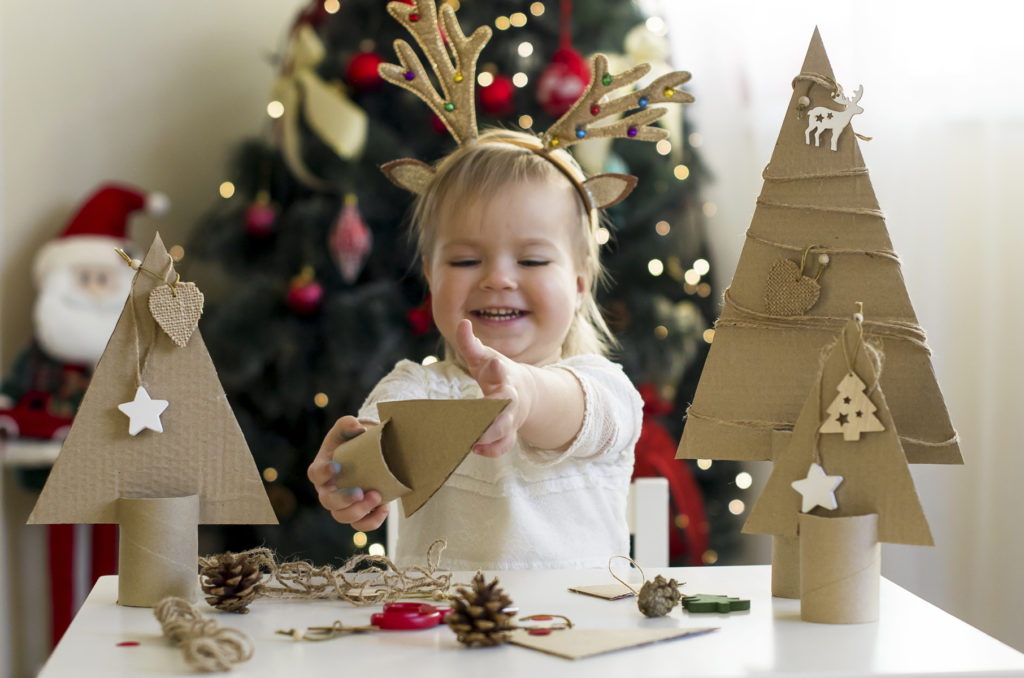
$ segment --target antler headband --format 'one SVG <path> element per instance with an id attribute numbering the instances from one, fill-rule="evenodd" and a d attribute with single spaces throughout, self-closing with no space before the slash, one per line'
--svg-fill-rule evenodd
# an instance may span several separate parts
<path id="1" fill-rule="evenodd" d="M 576 187 L 588 211 L 614 205 L 629 194 L 637 182 L 635 177 L 622 174 L 600 174 L 581 182 L 552 152 L 592 138 L 614 137 L 656 142 L 668 136 L 667 130 L 650 126 L 667 112 L 665 108 L 650 106 L 659 103 L 688 103 L 694 100 L 690 94 L 678 88 L 692 77 L 685 71 L 670 72 L 656 79 L 645 87 L 614 98 L 607 98 L 609 93 L 634 83 L 650 72 L 649 64 L 640 64 L 619 75 L 610 75 L 605 55 L 597 54 L 592 58 L 592 76 L 589 84 L 575 104 L 546 131 L 540 134 L 535 147 L 515 140 L 503 139 L 499 142 L 527 148 L 551 161 Z M 480 26 L 467 38 L 455 17 L 455 10 L 447 3 L 440 8 L 440 16 L 449 45 L 445 46 L 439 26 L 435 0 L 415 0 L 415 5 L 389 1 L 387 9 L 413 36 L 427 58 L 440 84 L 441 93 L 434 88 L 419 58 L 406 40 L 395 40 L 395 50 L 401 65 L 385 63 L 378 67 L 382 78 L 412 92 L 431 107 L 460 146 L 478 138 L 474 97 L 477 59 L 493 33 L 488 26 Z M 422 161 L 406 158 L 388 162 L 381 168 L 395 184 L 416 194 L 423 194 L 433 179 L 435 169 Z"/>

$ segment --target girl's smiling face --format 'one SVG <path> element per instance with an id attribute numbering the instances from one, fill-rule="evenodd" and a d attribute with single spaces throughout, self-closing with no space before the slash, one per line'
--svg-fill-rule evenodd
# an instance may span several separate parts
<path id="1" fill-rule="evenodd" d="M 588 285 L 580 273 L 574 259 L 573 229 L 579 220 L 574 189 L 565 181 L 509 183 L 493 194 L 446 210 L 424 269 L 431 290 L 434 321 L 450 346 L 454 346 L 456 326 L 464 317 L 472 322 L 474 334 L 486 345 L 519 362 L 535 365 L 547 365 L 560 359 L 564 340 Z"/>

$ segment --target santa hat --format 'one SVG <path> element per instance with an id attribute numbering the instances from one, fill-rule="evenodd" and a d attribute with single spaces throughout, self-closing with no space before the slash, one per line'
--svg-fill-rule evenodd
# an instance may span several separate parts
<path id="1" fill-rule="evenodd" d="M 127 229 L 128 216 L 139 209 L 155 215 L 166 213 L 170 202 L 165 195 L 158 193 L 147 194 L 136 188 L 126 185 L 108 184 L 100 187 L 85 201 L 59 237 L 45 244 L 36 255 L 34 263 L 34 279 L 39 286 L 51 272 L 69 265 L 81 263 L 114 262 L 120 261 L 115 248 L 128 246 Z"/>

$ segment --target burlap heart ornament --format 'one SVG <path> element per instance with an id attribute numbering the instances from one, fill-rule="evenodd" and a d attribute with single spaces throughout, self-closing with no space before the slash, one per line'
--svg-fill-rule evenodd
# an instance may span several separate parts
<path id="1" fill-rule="evenodd" d="M 764 296 L 765 307 L 770 314 L 782 316 L 802 315 L 813 307 L 819 298 L 821 288 L 816 280 L 802 274 L 801 268 L 794 260 L 782 259 L 773 263 L 769 271 Z"/>
<path id="2" fill-rule="evenodd" d="M 179 283 L 173 288 L 169 285 L 160 285 L 152 290 L 148 299 L 150 312 L 163 331 L 180 347 L 185 347 L 196 327 L 203 310 L 204 296 L 194 283 Z"/>

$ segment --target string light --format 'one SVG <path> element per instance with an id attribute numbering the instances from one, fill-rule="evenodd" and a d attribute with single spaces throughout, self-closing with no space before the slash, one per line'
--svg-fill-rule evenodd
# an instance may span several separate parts
<path id="1" fill-rule="evenodd" d="M 739 489 L 747 489 L 751 486 L 752 482 L 752 476 L 748 472 L 744 471 L 737 474 L 735 481 L 736 485 Z"/>
<path id="2" fill-rule="evenodd" d="M 438 358 L 433 355 L 428 355 L 420 362 L 424 366 L 430 365 L 438 362 Z"/>
<path id="3" fill-rule="evenodd" d="M 279 475 L 276 469 L 272 467 L 268 467 L 263 470 L 262 475 L 263 479 L 269 483 L 275 482 L 279 476 Z"/>
<path id="4" fill-rule="evenodd" d="M 323 5 L 325 11 L 330 14 L 336 14 L 340 9 L 340 0 L 324 0 Z"/>
<path id="5" fill-rule="evenodd" d="M 665 22 L 661 17 L 653 16 L 647 19 L 645 23 L 648 30 L 656 35 L 665 35 L 667 32 L 667 27 Z"/>
<path id="6" fill-rule="evenodd" d="M 282 102 L 276 100 L 272 100 L 267 104 L 266 111 L 269 117 L 273 119 L 278 119 L 283 116 L 285 108 Z"/>
<path id="7" fill-rule="evenodd" d="M 604 227 L 599 227 L 595 233 L 595 238 L 596 242 L 600 245 L 604 245 L 609 241 L 610 237 L 610 233 L 608 229 Z"/>
<path id="8" fill-rule="evenodd" d="M 739 515 L 743 513 L 745 509 L 745 504 L 742 500 L 738 499 L 734 499 L 729 502 L 728 507 L 729 512 L 735 515 Z"/>
<path id="9" fill-rule="evenodd" d="M 711 285 L 705 282 L 703 282 L 697 285 L 696 290 L 697 295 L 703 298 L 707 298 L 711 293 Z"/>
<path id="10" fill-rule="evenodd" d="M 685 164 L 680 164 L 675 167 L 673 171 L 674 175 L 678 180 L 683 181 L 687 179 L 690 173 L 689 169 Z"/>
<path id="11" fill-rule="evenodd" d="M 384 556 L 386 553 L 385 547 L 381 544 L 377 543 L 374 543 L 369 546 L 368 551 L 369 555 L 374 556 Z"/>
<path id="12" fill-rule="evenodd" d="M 702 562 L 707 565 L 712 565 L 716 563 L 718 559 L 718 555 L 717 552 L 711 549 L 707 549 L 702 555 Z"/>
<path id="13" fill-rule="evenodd" d="M 323 408 L 327 406 L 329 402 L 328 396 L 325 393 L 321 392 L 315 395 L 314 400 L 314 404 L 318 407 Z"/>
<path id="14" fill-rule="evenodd" d="M 527 17 L 525 13 L 521 12 L 516 12 L 511 14 L 509 18 L 511 26 L 519 28 L 525 26 L 527 22 Z"/>
<path id="15" fill-rule="evenodd" d="M 660 155 L 665 156 L 669 154 L 672 149 L 672 145 L 670 141 L 666 139 L 661 139 L 663 140 L 658 141 L 655 147 L 656 150 Z"/>
<path id="16" fill-rule="evenodd" d="M 221 197 L 226 199 L 230 198 L 234 195 L 235 191 L 235 187 L 233 183 L 229 181 L 225 181 L 220 184 L 219 189 L 219 193 Z"/>
<path id="17" fill-rule="evenodd" d="M 652 276 L 657 277 L 661 275 L 664 271 L 664 263 L 659 259 L 653 259 L 648 262 L 648 271 Z"/>
<path id="18" fill-rule="evenodd" d="M 183 247 L 179 245 L 175 245 L 170 248 L 169 253 L 173 261 L 177 262 L 181 260 L 184 256 L 185 252 Z"/>
<path id="19" fill-rule="evenodd" d="M 712 202 L 705 202 L 702 209 L 705 216 L 712 217 L 716 215 L 718 209 L 716 204 Z"/>
<path id="20" fill-rule="evenodd" d="M 689 135 L 689 142 L 691 146 L 695 148 L 699 148 L 702 144 L 702 136 L 698 133 L 694 132 Z"/>
<path id="21" fill-rule="evenodd" d="M 531 56 L 535 50 L 531 42 L 523 42 L 518 45 L 517 51 L 519 56 L 525 58 Z"/>
<path id="22" fill-rule="evenodd" d="M 530 129 L 533 124 L 533 118 L 529 115 L 525 114 L 519 117 L 518 123 L 521 128 L 526 129 Z"/>
<path id="23" fill-rule="evenodd" d="M 712 460 L 708 459 L 698 459 L 696 463 L 699 469 L 703 470 L 707 470 L 711 468 L 712 464 Z"/>
<path id="24" fill-rule="evenodd" d="M 529 81 L 527 74 L 523 72 L 518 72 L 512 77 L 513 83 L 516 87 L 521 88 L 525 87 Z"/>
<path id="25" fill-rule="evenodd" d="M 702 335 L 703 340 L 710 345 L 712 343 L 715 335 L 715 331 L 712 327 L 704 331 Z"/>
<path id="26" fill-rule="evenodd" d="M 511 25 L 509 18 L 505 16 L 500 16 L 495 19 L 495 27 L 499 30 L 503 31 L 509 29 Z"/>
<path id="27" fill-rule="evenodd" d="M 545 11 L 545 5 L 541 2 L 533 2 L 530 6 L 530 12 L 533 16 L 538 17 L 543 15 Z"/>
<path id="28" fill-rule="evenodd" d="M 665 236 L 669 233 L 671 228 L 669 222 L 663 220 L 656 223 L 655 230 L 658 235 Z"/>
<path id="29" fill-rule="evenodd" d="M 367 535 L 363 532 L 359 531 L 353 535 L 353 542 L 356 547 L 359 548 L 365 547 L 368 541 Z"/>
<path id="30" fill-rule="evenodd" d="M 702 258 L 699 258 L 694 261 L 692 268 L 695 271 L 701 276 L 706 275 L 710 270 L 710 264 L 707 260 Z"/>
<path id="31" fill-rule="evenodd" d="M 477 82 L 479 86 L 483 87 L 487 87 L 493 84 L 494 78 L 493 74 L 489 72 L 484 71 L 477 75 Z"/>
<path id="32" fill-rule="evenodd" d="M 654 330 L 654 334 L 657 339 L 663 339 L 667 338 L 668 334 L 668 329 L 662 325 L 658 325 Z"/>
<path id="33" fill-rule="evenodd" d="M 674 522 L 676 526 L 680 529 L 685 530 L 689 527 L 690 520 L 688 516 L 684 514 L 680 514 L 675 517 Z"/>
<path id="34" fill-rule="evenodd" d="M 695 270 L 691 268 L 687 270 L 684 274 L 684 281 L 690 285 L 696 286 L 700 281 L 700 274 Z"/>
<path id="35" fill-rule="evenodd" d="M 696 293 L 697 287 L 698 286 L 687 283 L 684 283 L 684 290 L 686 294 L 692 294 Z"/>

